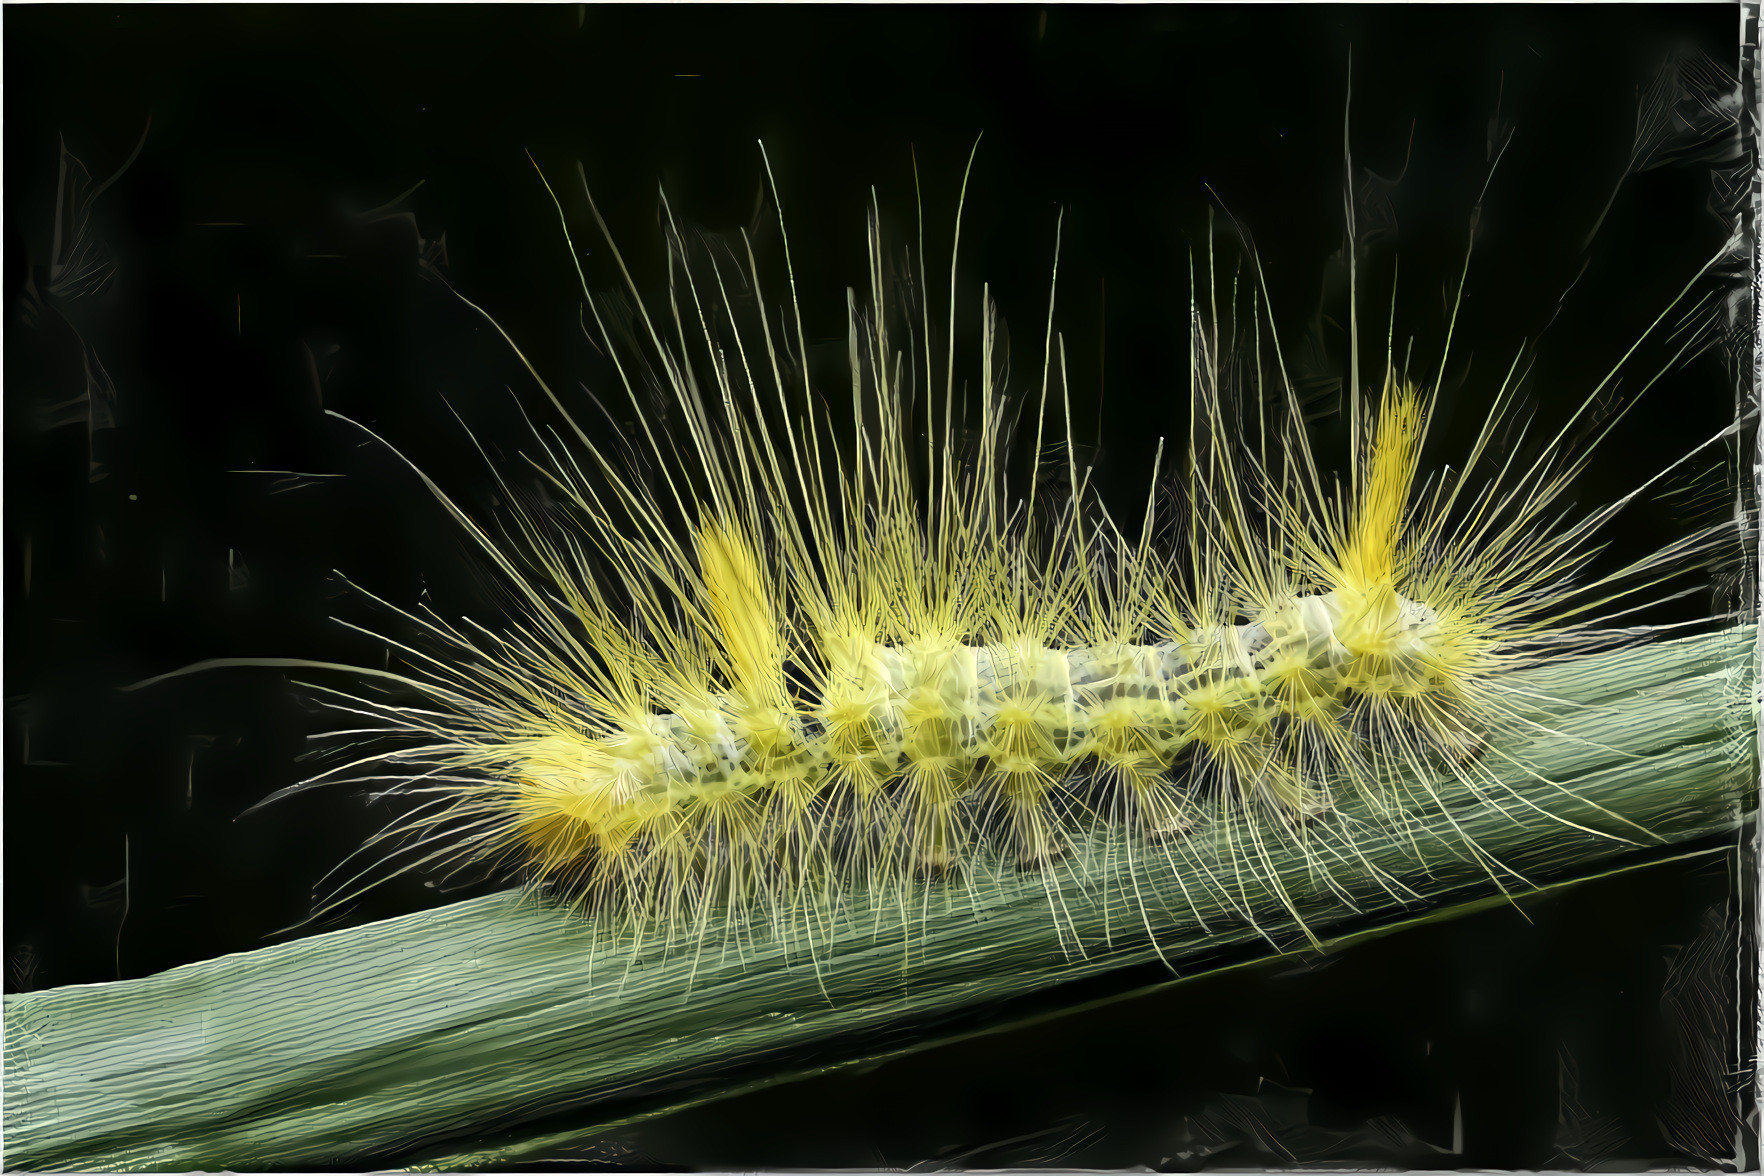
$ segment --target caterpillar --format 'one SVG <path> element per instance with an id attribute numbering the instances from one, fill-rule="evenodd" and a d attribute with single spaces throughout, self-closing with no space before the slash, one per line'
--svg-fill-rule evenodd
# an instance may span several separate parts
<path id="1" fill-rule="evenodd" d="M 1452 335 L 1475 232 L 1433 358 L 1417 363 L 1394 330 L 1404 290 L 1394 281 L 1379 358 L 1361 363 L 1359 328 L 1343 395 L 1347 442 L 1332 453 L 1312 425 L 1259 257 L 1242 225 L 1188 259 L 1188 320 L 1173 331 L 1190 360 L 1188 384 L 1160 396 L 1184 430 L 1161 439 L 1133 504 L 1104 500 L 1080 459 L 1054 277 L 1029 379 L 1016 379 L 1000 309 L 983 293 L 978 355 L 957 354 L 954 255 L 943 309 L 925 252 L 893 249 L 879 203 L 868 211 L 866 296 L 848 296 L 847 391 L 812 381 L 786 234 L 779 280 L 765 280 L 751 240 L 685 231 L 662 204 L 671 287 L 648 301 L 613 248 L 623 295 L 581 294 L 615 379 L 572 401 L 539 376 L 527 452 L 486 460 L 507 508 L 488 519 L 416 472 L 500 580 L 516 620 L 503 630 L 397 607 L 401 668 L 362 675 L 406 692 L 400 700 L 329 692 L 342 712 L 367 715 L 374 744 L 311 780 L 379 783 L 419 804 L 367 849 L 440 874 L 486 867 L 577 903 L 610 924 L 661 924 L 694 937 L 759 910 L 830 909 L 858 891 L 909 903 L 992 869 L 1113 876 L 1120 861 L 1153 861 L 1199 888 L 1273 891 L 1269 845 L 1300 846 L 1322 874 L 1352 866 L 1358 828 L 1398 828 L 1439 801 L 1415 780 L 1443 768 L 1456 788 L 1520 807 L 1501 780 L 1519 771 L 1495 736 L 1525 723 L 1513 673 L 1618 640 L 1602 628 L 1671 576 L 1699 571 L 1730 532 L 1720 524 L 1589 574 L 1613 520 L 1657 479 L 1601 510 L 1567 513 L 1576 480 L 1639 391 L 1615 398 L 1616 370 L 1578 390 L 1542 439 L 1527 433 L 1522 355 L 1489 388 L 1469 442 L 1444 453 L 1437 423 L 1456 395 Z M 1651 330 L 1706 314 L 1715 259 L 1683 276 L 1682 291 L 1661 300 Z M 1241 814 L 1246 841 L 1193 835 Z M 561 198 L 551 193 L 569 256 L 582 263 Z M 1699 328 L 1670 362 L 1709 344 Z M 1350 291 L 1350 317 L 1374 314 Z M 370 435 L 396 454 L 396 432 Z"/>
<path id="2" fill-rule="evenodd" d="M 1209 235 L 1190 297 L 1188 437 L 1161 440 L 1138 519 L 1116 519 L 1079 464 L 1051 295 L 1038 379 L 1014 388 L 1000 311 L 984 293 L 978 397 L 957 391 L 953 305 L 948 354 L 936 357 L 925 257 L 891 252 L 876 204 L 868 212 L 868 299 L 848 297 L 848 408 L 812 387 L 782 218 L 787 298 L 773 311 L 749 240 L 688 234 L 662 203 L 671 284 L 664 312 L 650 312 L 607 233 L 629 303 L 581 292 L 637 427 L 599 428 L 525 361 L 557 420 L 531 424 L 526 487 L 491 460 L 506 512 L 482 523 L 410 465 L 499 576 L 520 620 L 501 631 L 394 608 L 420 639 L 391 642 L 409 669 L 366 672 L 426 699 L 422 707 L 333 691 L 336 706 L 374 719 L 375 748 L 304 783 L 376 778 L 422 802 L 374 842 L 438 873 L 488 866 L 579 905 L 610 927 L 658 926 L 696 941 L 759 912 L 828 912 L 856 893 L 907 907 L 958 878 L 1004 869 L 1116 876 L 1122 863 L 1153 861 L 1198 888 L 1284 897 L 1268 857 L 1272 845 L 1299 846 L 1320 872 L 1353 867 L 1356 827 L 1398 827 L 1439 802 L 1428 769 L 1495 805 L 1524 807 L 1502 778 L 1536 771 L 1489 747 L 1491 736 L 1526 724 L 1511 673 L 1614 641 L 1604 627 L 1642 590 L 1703 566 L 1728 533 L 1720 523 L 1592 576 L 1584 574 L 1609 523 L 1647 487 L 1592 513 L 1567 512 L 1565 495 L 1624 409 L 1606 401 L 1616 370 L 1588 390 L 1546 443 L 1524 454 L 1517 358 L 1495 390 L 1482 425 L 1449 470 L 1423 469 L 1451 349 L 1421 372 L 1389 336 L 1381 361 L 1349 374 L 1347 463 L 1332 471 L 1310 438 L 1253 248 L 1242 247 L 1222 310 L 1219 251 Z M 1224 840 L 1191 837 L 1200 815 L 1249 818 Z M 542 174 L 571 256 L 581 260 L 561 199 Z M 1659 312 L 1656 327 L 1698 287 L 1713 259 Z"/>

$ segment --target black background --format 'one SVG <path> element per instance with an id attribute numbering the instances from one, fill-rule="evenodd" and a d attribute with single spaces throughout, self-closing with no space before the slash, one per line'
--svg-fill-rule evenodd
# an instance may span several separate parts
<path id="1" fill-rule="evenodd" d="M 981 133 L 962 229 L 957 346 L 972 341 L 983 280 L 1015 328 L 1017 379 L 1036 373 L 1057 216 L 1064 209 L 1057 325 L 1066 342 L 1076 428 L 1111 503 L 1137 504 L 1157 438 L 1183 428 L 1190 249 L 1204 262 L 1209 203 L 1249 226 L 1296 369 L 1323 387 L 1340 375 L 1344 336 L 1324 309 L 1341 247 L 1343 106 L 1352 44 L 1354 165 L 1400 182 L 1361 314 L 1383 323 L 1391 251 L 1402 253 L 1398 328 L 1434 366 L 1490 149 L 1514 130 L 1481 212 L 1446 403 L 1484 404 L 1521 340 L 1544 331 L 1529 389 L 1545 416 L 1586 394 L 1725 237 L 1706 160 L 1675 161 L 1625 179 L 1591 246 L 1582 247 L 1630 162 L 1638 94 L 1673 54 L 1699 51 L 1734 70 L 1740 17 L 1733 7 L 1472 9 L 130 8 L 39 6 L 6 12 L 7 991 L 126 977 L 257 945 L 308 915 L 315 883 L 386 819 L 352 792 L 319 790 L 242 818 L 249 806 L 300 776 L 304 736 L 322 726 L 273 670 L 228 670 L 126 694 L 116 688 L 209 656 L 289 656 L 377 665 L 380 647 L 328 619 L 374 620 L 331 569 L 391 601 L 459 614 L 487 608 L 485 585 L 454 530 L 406 470 L 322 408 L 367 424 L 473 505 L 489 502 L 488 476 L 449 405 L 497 452 L 513 391 L 532 404 L 532 381 L 477 317 L 418 269 L 424 252 L 566 392 L 596 369 L 576 326 L 579 290 L 553 209 L 525 152 L 559 185 L 596 289 L 614 280 L 572 176 L 578 159 L 643 289 L 662 281 L 657 186 L 683 219 L 724 230 L 753 220 L 769 151 L 788 227 L 816 379 L 838 394 L 847 288 L 865 282 L 863 218 L 872 186 L 896 241 L 912 240 L 917 175 L 935 289 L 970 148 Z M 1357 946 L 1331 958 L 1232 971 L 1086 1013 L 677 1115 L 568 1157 L 640 1165 L 1248 1165 L 1332 1161 L 1451 1167 L 1579 1166 L 1593 1158 L 1713 1162 L 1754 1146 L 1732 1111 L 1751 970 L 1737 968 L 1739 864 L 1731 855 L 1656 866 L 1537 901 Z M 1582 503 L 1609 499 L 1731 420 L 1732 382 L 1719 355 L 1673 369 L 1631 412 L 1578 490 Z M 92 228 L 115 262 L 104 289 L 27 318 L 26 284 L 47 289 L 60 140 L 101 180 L 125 161 L 151 120 L 139 158 L 93 206 Z M 407 877 L 374 890 L 341 917 L 360 922 L 459 897 Z M 1681 534 L 1695 501 L 1640 504 L 1623 531 L 1639 547 Z M 90 353 L 114 384 L 114 428 L 54 408 L 81 394 Z M 292 489 L 244 467 L 336 474 Z M 1652 347 L 1622 388 L 1635 391 L 1668 352 Z M 1707 594 L 1648 619 L 1706 614 Z"/>

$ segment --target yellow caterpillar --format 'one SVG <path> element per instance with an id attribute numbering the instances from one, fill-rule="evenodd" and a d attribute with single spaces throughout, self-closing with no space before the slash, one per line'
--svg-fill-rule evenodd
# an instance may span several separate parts
<path id="1" fill-rule="evenodd" d="M 1732 525 L 1711 526 L 1596 575 L 1585 570 L 1624 501 L 1578 515 L 1565 496 L 1614 418 L 1606 401 L 1618 369 L 1583 390 L 1553 436 L 1523 455 L 1515 361 L 1469 442 L 1427 469 L 1456 304 L 1436 370 L 1416 372 L 1390 332 L 1378 370 L 1362 373 L 1356 346 L 1346 389 L 1350 444 L 1339 472 L 1313 447 L 1253 248 L 1242 248 L 1224 300 L 1211 235 L 1187 323 L 1187 444 L 1160 444 L 1137 518 L 1111 514 L 1078 461 L 1051 298 L 1038 380 L 1013 387 L 1003 326 L 989 292 L 983 295 L 978 389 L 957 389 L 953 306 L 948 356 L 934 359 L 924 251 L 895 259 L 871 210 L 867 298 L 848 293 L 848 389 L 812 388 L 785 235 L 787 295 L 767 289 L 749 240 L 686 234 L 663 201 L 671 285 L 665 311 L 652 314 L 613 246 L 632 304 L 582 291 L 632 414 L 626 431 L 580 417 L 525 360 L 554 415 L 514 464 L 542 485 L 537 496 L 490 462 L 506 507 L 482 522 L 416 471 L 485 557 L 515 602 L 515 622 L 499 630 L 396 608 L 416 637 L 390 641 L 404 668 L 358 672 L 422 696 L 416 704 L 330 691 L 336 707 L 371 719 L 366 752 L 306 782 L 378 778 L 420 801 L 367 848 L 396 848 L 404 869 L 489 866 L 577 903 L 619 929 L 653 924 L 694 939 L 758 913 L 834 912 L 855 894 L 895 906 L 998 870 L 1072 871 L 1101 885 L 1127 885 L 1121 864 L 1149 863 L 1248 911 L 1251 890 L 1287 903 L 1270 847 L 1298 846 L 1326 886 L 1332 871 L 1360 869 L 1353 840 L 1367 822 L 1398 828 L 1439 802 L 1437 776 L 1520 819 L 1539 819 L 1503 780 L 1540 777 L 1490 737 L 1533 722 L 1509 672 L 1617 639 L 1600 625 L 1671 576 L 1703 567 Z M 1720 257 L 1693 273 L 1652 322 L 1704 313 L 1682 305 Z"/>
<path id="2" fill-rule="evenodd" d="M 1562 498 L 1591 449 L 1570 447 L 1611 378 L 1589 390 L 1539 459 L 1520 461 L 1502 431 L 1517 395 L 1511 371 L 1451 478 L 1422 473 L 1435 396 L 1389 349 L 1374 380 L 1351 373 L 1352 453 L 1338 477 L 1313 453 L 1265 304 L 1236 326 L 1238 294 L 1209 322 L 1217 291 L 1194 292 L 1188 454 L 1166 470 L 1162 443 L 1141 519 L 1120 525 L 1095 498 L 1070 446 L 1058 471 L 1048 437 L 1070 434 L 1062 347 L 1051 326 L 1032 415 L 1016 421 L 997 311 L 988 293 L 977 404 L 957 393 L 953 344 L 937 394 L 928 307 L 912 322 L 892 300 L 879 214 L 871 214 L 869 305 L 849 299 L 850 421 L 811 399 L 797 358 L 808 351 L 799 315 L 772 316 L 747 242 L 687 241 L 664 204 L 673 286 L 665 319 L 638 307 L 621 345 L 610 305 L 585 292 L 636 415 L 635 439 L 586 427 L 540 379 L 562 427 L 532 427 L 547 502 L 524 499 L 499 472 L 508 514 L 486 528 L 424 478 L 513 590 L 525 620 L 501 633 L 408 613 L 428 644 L 398 646 L 413 671 L 378 673 L 428 697 L 418 708 L 344 695 L 339 704 L 411 739 L 317 778 L 389 763 L 424 804 L 383 836 L 413 842 L 419 866 L 491 862 L 624 925 L 655 923 L 693 935 L 758 910 L 830 909 L 855 891 L 895 901 L 990 867 L 1109 873 L 1109 859 L 1154 860 L 1217 891 L 1280 885 L 1260 865 L 1274 841 L 1313 846 L 1318 871 L 1353 865 L 1352 824 L 1330 817 L 1339 798 L 1357 798 L 1356 819 L 1396 823 L 1437 798 L 1411 782 L 1432 765 L 1495 805 L 1513 800 L 1501 777 L 1530 768 L 1483 755 L 1487 735 L 1519 721 L 1502 685 L 1505 672 L 1593 640 L 1596 611 L 1701 560 L 1716 540 L 1713 528 L 1600 577 L 1579 576 L 1615 506 L 1575 519 Z M 1196 843 L 1189 835 L 1202 808 L 1252 816 L 1248 841 Z M 1159 542 L 1158 487 L 1179 487 L 1181 542 Z M 1026 495 L 1011 462 L 1016 427 L 1033 434 Z M 1248 254 L 1242 286 L 1255 287 L 1259 262 Z"/>

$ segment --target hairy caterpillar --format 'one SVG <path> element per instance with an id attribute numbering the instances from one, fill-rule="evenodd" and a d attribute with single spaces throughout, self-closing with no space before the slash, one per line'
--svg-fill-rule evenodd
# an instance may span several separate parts
<path id="1" fill-rule="evenodd" d="M 1422 458 L 1450 357 L 1450 322 L 1435 369 L 1418 371 L 1389 338 L 1380 364 L 1350 373 L 1347 468 L 1331 472 L 1309 439 L 1253 250 L 1242 248 L 1222 311 L 1220 265 L 1210 236 L 1191 298 L 1189 428 L 1178 458 L 1158 454 L 1140 519 L 1119 523 L 1090 491 L 1073 449 L 1063 345 L 1049 312 L 1039 380 L 1013 395 L 999 311 L 985 295 L 978 399 L 957 391 L 955 349 L 936 357 L 923 256 L 893 256 L 871 207 L 867 303 L 850 302 L 850 414 L 814 400 L 794 287 L 772 311 L 749 244 L 683 233 L 663 201 L 672 281 L 665 314 L 583 294 L 639 426 L 634 437 L 599 431 L 534 373 L 558 419 L 531 432 L 538 494 L 497 473 L 509 511 L 481 524 L 417 472 L 500 574 L 523 619 L 504 632 L 407 612 L 423 643 L 397 644 L 410 672 L 369 671 L 428 697 L 421 708 L 341 694 L 337 703 L 410 740 L 348 762 L 342 775 L 390 764 L 392 785 L 425 801 L 384 835 L 427 869 L 492 864 L 562 893 L 618 926 L 657 924 L 693 940 L 756 911 L 826 913 L 855 891 L 910 907 L 948 875 L 1015 867 L 1117 878 L 1122 863 L 1159 859 L 1188 886 L 1285 898 L 1266 857 L 1271 844 L 1300 845 L 1322 875 L 1353 864 L 1355 828 L 1398 827 L 1440 799 L 1416 778 L 1443 765 L 1453 786 L 1523 809 L 1500 777 L 1528 765 L 1481 754 L 1489 735 L 1530 722 L 1503 683 L 1509 671 L 1613 640 L 1599 630 L 1640 590 L 1703 563 L 1727 532 L 1721 523 L 1595 576 L 1581 576 L 1604 526 L 1648 486 L 1590 515 L 1565 514 L 1563 497 L 1621 411 L 1600 402 L 1617 371 L 1592 386 L 1542 447 L 1520 452 L 1518 358 L 1494 391 L 1484 422 L 1450 471 L 1423 471 Z M 1251 817 L 1192 838 L 1197 814 Z M 1714 258 L 1658 313 L 1656 326 L 1699 286 Z"/>
<path id="2" fill-rule="evenodd" d="M 669 222 L 677 279 L 668 305 L 626 320 L 603 300 L 593 322 L 627 377 L 594 392 L 628 400 L 641 431 L 627 443 L 581 398 L 555 397 L 552 424 L 536 423 L 532 456 L 496 457 L 512 484 L 539 466 L 553 500 L 467 521 L 533 627 L 495 635 L 435 618 L 408 618 L 429 645 L 403 653 L 405 687 L 437 688 L 451 719 L 366 698 L 351 704 L 432 746 L 395 752 L 391 783 L 433 804 L 413 817 L 414 858 L 458 853 L 556 883 L 589 904 L 693 927 L 719 908 L 814 903 L 857 885 L 914 896 L 932 875 L 962 868 L 1092 869 L 1072 852 L 1075 827 L 1120 831 L 1103 853 L 1161 857 L 1202 885 L 1257 887 L 1257 845 L 1218 848 L 1186 834 L 1206 809 L 1253 810 L 1265 835 L 1351 859 L 1352 823 L 1330 814 L 1348 796 L 1388 827 L 1431 798 L 1404 794 L 1403 767 L 1437 760 L 1475 790 L 1509 765 L 1480 758 L 1486 735 L 1512 721 L 1504 671 L 1588 646 L 1586 604 L 1704 554 L 1710 532 L 1575 586 L 1571 577 L 1614 510 L 1551 529 L 1547 519 L 1592 451 L 1575 448 L 1575 428 L 1606 430 L 1608 381 L 1589 380 L 1542 456 L 1514 451 L 1523 371 L 1479 388 L 1488 422 L 1466 445 L 1427 456 L 1452 355 L 1448 330 L 1424 365 L 1389 331 L 1380 361 L 1355 362 L 1343 411 L 1353 435 L 1333 454 L 1310 434 L 1254 251 L 1229 242 L 1191 258 L 1190 386 L 1164 396 L 1187 425 L 1134 481 L 1141 500 L 1102 500 L 1073 448 L 1069 386 L 1052 304 L 1028 379 L 1013 382 L 992 305 L 951 307 L 946 356 L 925 256 L 896 261 L 872 211 L 873 274 L 850 327 L 851 405 L 808 381 L 791 273 L 763 284 L 740 241 L 693 240 Z M 953 321 L 981 310 L 980 354 L 957 354 Z"/>

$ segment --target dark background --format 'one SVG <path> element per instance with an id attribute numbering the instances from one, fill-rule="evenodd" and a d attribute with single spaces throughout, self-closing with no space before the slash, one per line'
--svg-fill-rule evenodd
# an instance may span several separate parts
<path id="1" fill-rule="evenodd" d="M 1523 340 L 1538 338 L 1528 390 L 1546 421 L 1583 397 L 1728 235 L 1717 209 L 1735 163 L 1690 132 L 1635 159 L 1638 105 L 1663 64 L 1699 53 L 1736 71 L 1740 12 L 1731 7 L 1165 9 L 36 7 L 6 11 L 6 990 L 128 977 L 263 943 L 310 913 L 315 884 L 387 817 L 351 790 L 318 790 L 241 818 L 254 803 L 302 777 L 304 737 L 326 725 L 269 669 L 218 671 L 131 693 L 117 688 L 207 657 L 288 656 L 378 665 L 382 647 L 332 622 L 383 623 L 332 571 L 395 603 L 486 616 L 487 587 L 454 529 L 396 460 L 321 410 L 334 409 L 383 435 L 470 505 L 489 503 L 489 475 L 450 407 L 501 454 L 514 392 L 531 405 L 536 390 L 501 341 L 418 265 L 424 258 L 497 319 L 566 394 L 599 370 L 576 325 L 580 294 L 555 213 L 525 152 L 558 184 L 595 288 L 615 281 L 572 175 L 577 160 L 644 290 L 662 282 L 657 185 L 683 219 L 720 231 L 753 221 L 762 191 L 761 138 L 778 180 L 818 386 L 840 389 L 846 287 L 865 283 L 863 216 L 873 187 L 895 241 L 913 241 L 916 166 L 934 289 L 945 281 L 955 200 L 977 134 L 960 248 L 958 348 L 973 341 L 983 280 L 1016 330 L 1015 378 L 1037 376 L 1056 218 L 1065 209 L 1056 324 L 1066 340 L 1075 427 L 1110 501 L 1136 510 L 1157 437 L 1183 430 L 1190 250 L 1204 269 L 1209 205 L 1253 233 L 1293 369 L 1326 407 L 1341 375 L 1342 118 L 1352 44 L 1354 162 L 1362 195 L 1401 175 L 1387 207 L 1363 202 L 1363 357 L 1377 370 L 1395 252 L 1402 253 L 1396 333 L 1432 371 L 1493 145 L 1511 140 L 1483 200 L 1445 405 L 1483 406 Z M 1749 1164 L 1750 977 L 1737 900 L 1746 870 L 1732 853 L 1659 865 L 1538 900 L 1309 959 L 1232 971 L 1080 1014 L 677 1115 L 563 1158 L 643 1166 L 1380 1163 L 1458 1168 L 1670 1162 Z M 1670 371 L 1627 416 L 1577 491 L 1582 504 L 1611 499 L 1733 418 L 1729 354 L 1716 348 Z M 1633 510 L 1622 538 L 1645 550 L 1732 497 L 1716 462 L 1701 462 L 1683 493 Z M 132 165 L 85 209 L 88 235 L 72 269 L 52 270 L 61 145 L 102 182 L 140 145 Z M 461 897 L 404 877 L 368 893 L 339 917 L 350 924 Z M 1636 392 L 1675 345 L 1662 333 L 1620 386 Z M 1643 619 L 1707 616 L 1707 591 Z M 247 468 L 344 475 L 286 481 Z"/>

